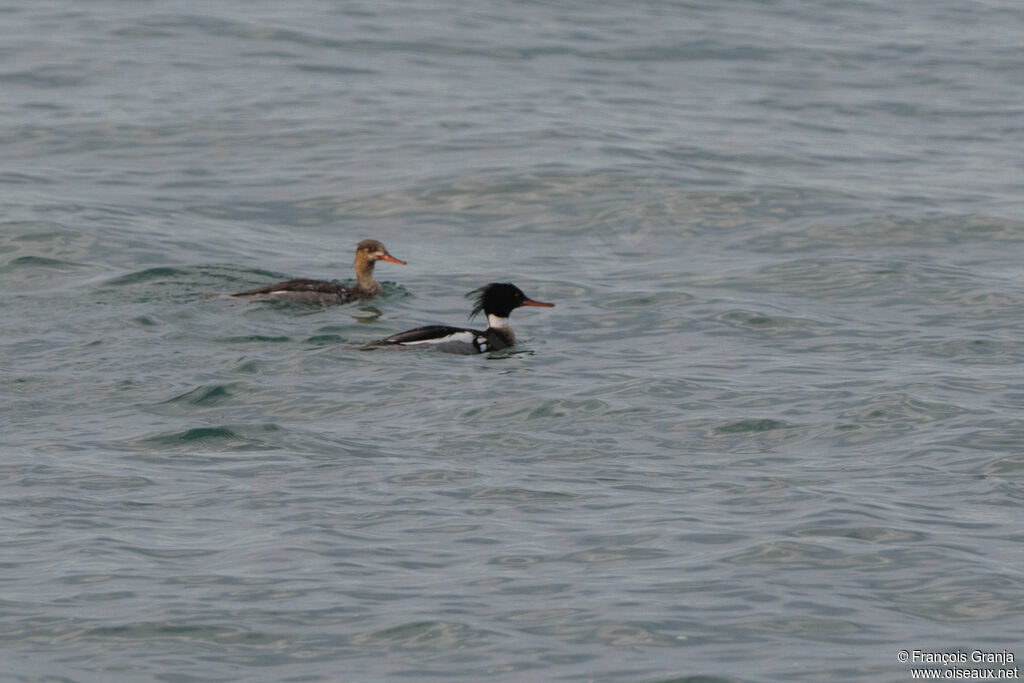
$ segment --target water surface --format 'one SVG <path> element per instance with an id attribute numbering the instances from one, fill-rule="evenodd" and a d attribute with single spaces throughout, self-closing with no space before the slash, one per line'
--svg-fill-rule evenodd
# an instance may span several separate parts
<path id="1" fill-rule="evenodd" d="M 1024 343 L 1021 10 L 1011 3 L 608 2 L 122 3 L 111 0 L 80 6 L 44 2 L 3 10 L 0 263 L 3 543 L 0 644 L 10 680 L 687 681 L 909 680 L 897 651 L 1018 650 L 1024 631 L 1021 531 Z M 496 279 L 558 306 L 515 312 L 516 349 L 481 357 L 362 350 L 364 342 L 424 323 L 462 324 L 470 307 L 463 294 Z M 355 243 L 378 238 L 409 266 L 378 265 L 385 293 L 367 304 L 323 309 L 205 297 L 299 276 L 349 280 Z"/>

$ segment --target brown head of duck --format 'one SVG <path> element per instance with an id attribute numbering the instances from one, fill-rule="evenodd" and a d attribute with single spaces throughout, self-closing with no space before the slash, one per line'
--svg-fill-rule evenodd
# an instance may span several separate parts
<path id="1" fill-rule="evenodd" d="M 358 244 L 353 265 L 355 269 L 357 277 L 356 289 L 367 295 L 375 295 L 381 292 L 381 286 L 373 277 L 374 266 L 377 261 L 385 261 L 402 265 L 407 263 L 392 256 L 381 242 L 373 239 L 365 239 Z"/>

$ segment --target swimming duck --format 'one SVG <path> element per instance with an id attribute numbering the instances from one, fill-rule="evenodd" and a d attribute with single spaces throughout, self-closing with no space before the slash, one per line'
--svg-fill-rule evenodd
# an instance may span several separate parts
<path id="1" fill-rule="evenodd" d="M 509 324 L 509 316 L 512 310 L 522 306 L 554 307 L 553 303 L 540 302 L 531 299 L 512 283 L 492 283 L 468 293 L 467 297 L 477 297 L 469 319 L 482 312 L 486 315 L 488 322 L 487 330 L 480 330 L 439 325 L 421 327 L 402 332 L 370 343 L 366 346 L 412 346 L 429 345 L 445 352 L 465 354 L 483 353 L 503 349 L 515 345 L 515 336 Z"/>
<path id="2" fill-rule="evenodd" d="M 373 277 L 374 264 L 378 261 L 385 261 L 402 265 L 407 263 L 392 256 L 381 242 L 371 239 L 365 239 L 358 244 L 355 255 L 354 263 L 357 279 L 355 286 L 349 287 L 322 280 L 300 279 L 285 281 L 234 294 L 235 297 L 269 297 L 316 305 L 332 305 L 343 304 L 375 296 L 381 292 L 381 286 Z"/>

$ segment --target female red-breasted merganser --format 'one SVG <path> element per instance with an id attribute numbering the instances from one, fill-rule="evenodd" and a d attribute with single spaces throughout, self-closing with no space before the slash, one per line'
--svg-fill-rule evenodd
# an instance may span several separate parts
<path id="1" fill-rule="evenodd" d="M 357 247 L 354 262 L 357 279 L 356 285 L 352 287 L 342 286 L 328 281 L 304 279 L 286 281 L 231 295 L 237 297 L 269 297 L 316 305 L 326 305 L 343 304 L 375 296 L 381 292 L 381 286 L 373 277 L 374 264 L 379 260 L 403 265 L 407 263 L 392 256 L 381 242 L 371 239 L 367 239 L 360 242 Z"/>
<path id="2" fill-rule="evenodd" d="M 488 326 L 485 331 L 439 325 L 426 326 L 395 334 L 383 339 L 372 342 L 367 346 L 410 346 L 429 345 L 445 352 L 468 354 L 488 352 L 514 346 L 515 336 L 510 326 L 508 318 L 512 310 L 521 306 L 553 307 L 554 303 L 545 303 L 530 299 L 521 290 L 511 283 L 492 283 L 469 293 L 467 297 L 476 296 L 475 305 L 470 315 L 471 319 L 481 311 L 487 316 Z"/>

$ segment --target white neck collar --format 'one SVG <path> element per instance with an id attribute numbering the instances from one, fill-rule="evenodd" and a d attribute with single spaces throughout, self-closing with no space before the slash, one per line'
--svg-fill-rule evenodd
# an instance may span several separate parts
<path id="1" fill-rule="evenodd" d="M 510 328 L 509 318 L 498 316 L 494 314 L 488 314 L 487 316 L 489 328 Z"/>

